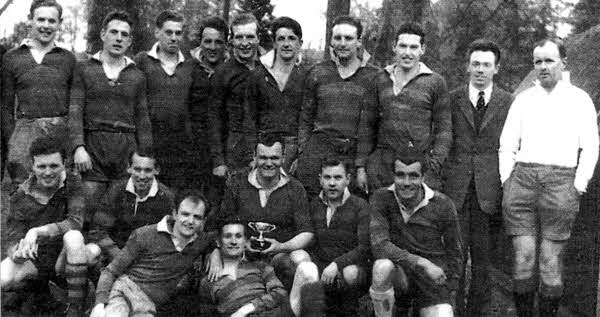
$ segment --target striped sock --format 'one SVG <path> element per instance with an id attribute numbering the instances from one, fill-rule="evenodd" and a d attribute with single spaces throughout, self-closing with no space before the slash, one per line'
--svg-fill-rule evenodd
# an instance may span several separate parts
<path id="1" fill-rule="evenodd" d="M 67 286 L 68 290 L 67 292 L 68 296 L 67 301 L 71 304 L 79 304 L 83 305 L 87 296 L 88 283 L 87 280 L 87 270 L 88 268 L 86 263 L 67 263 L 65 267 L 65 278 L 67 282 Z"/>

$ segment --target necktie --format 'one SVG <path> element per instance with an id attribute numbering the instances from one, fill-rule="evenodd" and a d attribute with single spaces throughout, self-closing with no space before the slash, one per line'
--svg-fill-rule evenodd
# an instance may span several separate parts
<path id="1" fill-rule="evenodd" d="M 476 105 L 476 109 L 474 119 L 475 127 L 478 132 L 480 128 L 480 127 L 486 107 L 485 104 L 485 100 L 484 95 L 485 95 L 484 91 L 480 91 L 478 95 L 478 99 Z"/>

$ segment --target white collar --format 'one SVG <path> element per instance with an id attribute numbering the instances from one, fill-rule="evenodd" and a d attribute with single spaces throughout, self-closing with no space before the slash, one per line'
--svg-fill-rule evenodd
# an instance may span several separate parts
<path id="1" fill-rule="evenodd" d="M 487 87 L 485 89 L 481 90 L 473 86 L 473 85 L 470 81 L 468 86 L 469 92 L 469 98 L 473 105 L 476 105 L 477 100 L 479 97 L 479 92 L 482 91 L 484 92 L 484 96 L 485 104 L 488 104 L 493 90 L 493 82 Z"/>
<path id="2" fill-rule="evenodd" d="M 29 38 L 26 38 L 22 40 L 19 46 L 25 46 L 29 48 L 33 47 L 33 39 Z M 47 51 L 50 51 L 58 46 L 54 40 L 51 45 L 53 46 Z"/>
<path id="3" fill-rule="evenodd" d="M 348 199 L 350 198 L 351 194 L 347 187 L 344 190 L 342 198 L 342 202 L 341 202 L 340 206 L 345 204 Z M 329 202 L 324 194 L 323 190 L 319 193 L 319 197 L 324 204 L 328 206 L 329 206 Z"/>
<path id="4" fill-rule="evenodd" d="M 147 53 L 147 55 L 157 60 L 160 60 L 158 55 L 159 43 L 160 42 L 156 42 L 152 47 Z M 178 54 L 178 56 L 177 65 L 184 62 L 185 61 L 185 57 L 181 51 L 179 49 Z"/>
<path id="5" fill-rule="evenodd" d="M 177 251 L 181 252 L 186 246 L 194 241 L 198 236 L 197 232 L 188 240 L 182 243 L 177 239 L 173 233 L 173 226 L 175 221 L 172 216 L 166 215 L 158 222 L 156 228 L 157 228 L 157 232 L 161 232 L 166 233 L 170 235 L 173 243 Z"/>
<path id="6" fill-rule="evenodd" d="M 423 200 L 415 207 L 413 213 L 412 211 L 412 215 L 413 215 L 420 209 L 428 205 L 429 201 L 434 197 L 434 191 L 430 188 L 424 183 L 423 182 L 424 195 Z M 397 195 L 395 188 L 395 184 L 390 185 L 392 186 L 387 187 L 387 189 L 393 192 L 397 202 L 399 206 L 404 206 Z"/>
<path id="7" fill-rule="evenodd" d="M 147 195 L 143 197 L 140 197 L 135 191 L 134 185 L 133 183 L 133 179 L 130 177 L 127 182 L 126 187 L 126 191 L 131 193 L 135 195 L 136 197 L 136 201 L 140 202 L 144 202 L 145 201 L 150 197 L 154 197 L 157 195 L 158 191 L 158 182 L 155 177 L 154 179 L 153 179 L 151 187 Z"/>
<path id="8" fill-rule="evenodd" d="M 275 53 L 275 49 L 272 50 L 259 57 L 260 62 L 268 69 L 270 69 L 274 67 L 276 55 Z M 295 62 L 294 65 L 297 66 L 302 62 L 302 55 L 303 54 L 299 53 Z"/>
<path id="9" fill-rule="evenodd" d="M 23 191 L 27 195 L 33 197 L 39 204 L 46 205 L 56 192 L 65 186 L 65 182 L 67 177 L 66 171 L 63 171 L 60 176 L 60 180 L 59 185 L 51 196 L 46 196 L 37 192 L 32 190 L 32 187 L 35 182 L 37 182 L 35 175 L 32 173 L 26 181 L 19 186 Z"/>
<path id="10" fill-rule="evenodd" d="M 258 175 L 257 174 L 257 170 L 255 167 L 248 175 L 248 182 L 259 190 L 264 189 L 259 183 L 257 179 Z M 271 190 L 273 191 L 281 187 L 282 187 L 289 182 L 290 178 L 283 169 L 284 168 L 280 168 L 280 177 L 279 181 L 275 187 Z"/>
<path id="11" fill-rule="evenodd" d="M 427 65 L 422 62 L 419 62 L 419 70 L 415 77 L 421 74 L 432 74 L 433 72 Z M 394 81 L 395 81 L 394 72 L 397 66 L 395 63 L 385 67 L 385 69 L 388 73 L 392 79 Z"/>
<path id="12" fill-rule="evenodd" d="M 102 51 L 98 51 L 98 52 L 92 55 L 91 58 L 96 60 L 102 63 L 101 54 L 100 56 L 101 52 Z M 132 59 L 127 56 L 124 55 L 123 57 L 124 57 L 126 62 L 126 66 L 130 66 L 128 65 L 133 64 L 135 65 L 135 63 Z"/>

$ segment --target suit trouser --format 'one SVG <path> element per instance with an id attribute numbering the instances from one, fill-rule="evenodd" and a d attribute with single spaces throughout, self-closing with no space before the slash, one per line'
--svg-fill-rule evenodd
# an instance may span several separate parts
<path id="1" fill-rule="evenodd" d="M 489 308 L 491 301 L 491 287 L 489 269 L 491 262 L 490 238 L 491 220 L 492 216 L 482 211 L 477 198 L 477 194 L 474 182 L 475 181 L 471 180 L 463 205 L 461 215 L 461 226 L 463 230 L 463 235 L 464 243 L 471 257 L 471 281 L 468 295 L 464 294 L 465 290 L 465 275 L 464 273 L 459 281 L 459 287 L 457 298 L 458 308 L 459 312 L 463 312 L 462 316 L 478 316 L 485 313 Z M 463 306 L 465 295 L 467 295 L 467 305 L 465 311 Z"/>

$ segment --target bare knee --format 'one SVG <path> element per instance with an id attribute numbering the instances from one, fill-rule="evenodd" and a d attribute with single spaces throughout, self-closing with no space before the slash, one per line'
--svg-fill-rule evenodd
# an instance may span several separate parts
<path id="1" fill-rule="evenodd" d="M 96 264 L 99 260 L 101 253 L 101 249 L 97 244 L 93 243 L 90 243 L 85 246 L 86 248 L 86 252 L 88 265 L 92 265 Z"/>
<path id="2" fill-rule="evenodd" d="M 15 265 L 14 261 L 10 258 L 5 258 L 0 264 L 0 287 L 4 290 L 8 287 L 10 287 L 14 282 Z"/>
<path id="3" fill-rule="evenodd" d="M 63 237 L 63 245 L 66 249 L 68 254 L 70 250 L 81 250 L 84 246 L 84 240 L 83 236 L 80 231 L 76 230 L 70 230 L 64 234 Z"/>
<path id="4" fill-rule="evenodd" d="M 374 262 L 373 268 L 373 273 L 372 284 L 374 288 L 383 288 L 387 289 L 391 284 L 391 276 L 395 266 L 391 260 L 387 259 L 379 259 Z"/>
<path id="5" fill-rule="evenodd" d="M 540 255 L 540 261 L 539 265 L 540 269 L 540 276 L 544 284 L 551 286 L 557 286 L 562 284 L 562 265 L 561 261 L 562 245 L 544 241 L 542 244 Z"/>
<path id="6" fill-rule="evenodd" d="M 301 262 L 297 267 L 295 275 L 296 275 L 296 279 L 301 279 L 306 282 L 315 282 L 319 280 L 318 268 L 317 267 L 313 262 L 305 261 L 306 262 Z"/>
<path id="7" fill-rule="evenodd" d="M 303 262 L 310 261 L 311 261 L 310 255 L 305 251 L 303 250 L 294 250 L 296 251 L 292 251 L 289 255 L 292 262 L 293 263 L 296 265 L 297 265 Z"/>
<path id="8" fill-rule="evenodd" d="M 453 317 L 453 310 L 451 305 L 446 303 L 442 303 L 444 304 L 438 304 L 430 306 L 423 308 L 419 311 L 421 317 Z"/>
<path id="9" fill-rule="evenodd" d="M 515 265 L 514 272 L 515 278 L 520 279 L 528 278 L 532 276 L 535 264 L 536 256 L 536 244 L 535 237 L 526 237 L 513 237 L 513 243 L 515 255 L 514 257 Z"/>
<path id="10" fill-rule="evenodd" d="M 346 267 L 342 270 L 342 274 L 345 281 L 349 286 L 356 286 L 359 284 L 360 274 L 360 270 L 358 266 L 354 265 L 350 265 Z"/>

